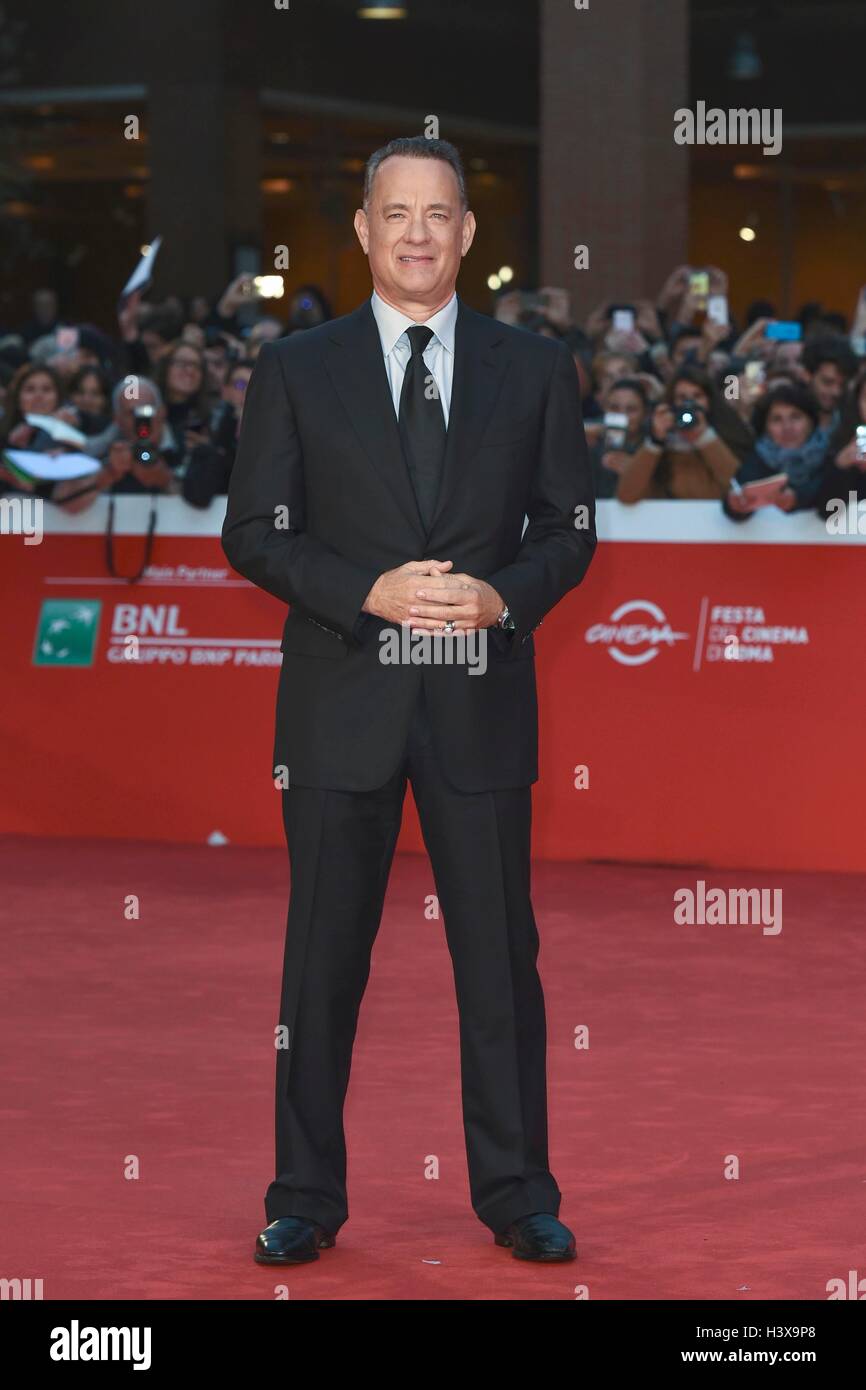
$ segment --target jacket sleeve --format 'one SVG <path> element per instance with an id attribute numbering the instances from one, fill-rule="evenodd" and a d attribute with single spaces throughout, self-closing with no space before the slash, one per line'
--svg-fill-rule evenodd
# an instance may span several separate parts
<path id="1" fill-rule="evenodd" d="M 650 438 L 646 438 L 638 449 L 627 460 L 619 477 L 615 494 L 617 499 L 624 504 L 630 505 L 649 497 L 653 476 L 663 455 L 664 449 Z"/>
<path id="2" fill-rule="evenodd" d="M 718 485 L 723 495 L 728 491 L 731 479 L 736 476 L 741 466 L 741 461 L 712 427 L 708 427 L 696 442 L 695 447 L 709 473 Z"/>
<path id="3" fill-rule="evenodd" d="M 517 555 L 511 563 L 484 577 L 501 595 L 516 623 L 515 640 L 524 641 L 547 613 L 569 590 L 579 585 L 588 568 L 597 543 L 593 481 L 583 423 L 579 382 L 573 359 L 565 343 L 558 343 L 550 380 L 540 450 L 527 508 L 528 521 Z"/>
<path id="4" fill-rule="evenodd" d="M 305 491 L 301 445 L 276 343 L 265 343 L 261 348 L 247 390 L 236 457 L 229 482 L 227 510 L 222 530 L 222 548 L 233 567 L 257 586 L 289 604 L 296 604 L 305 612 L 346 639 L 355 640 L 355 625 L 365 600 L 379 573 L 357 565 L 305 532 Z"/>

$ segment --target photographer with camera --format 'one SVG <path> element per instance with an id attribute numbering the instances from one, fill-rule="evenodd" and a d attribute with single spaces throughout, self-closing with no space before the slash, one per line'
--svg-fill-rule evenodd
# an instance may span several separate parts
<path id="1" fill-rule="evenodd" d="M 140 377 L 135 380 L 134 394 L 130 394 L 128 382 L 120 381 L 112 393 L 113 427 L 105 437 L 106 461 L 115 478 L 112 493 L 180 492 L 176 469 L 181 459 L 174 435 L 167 422 L 166 409 L 159 387 L 148 378 Z"/>
<path id="2" fill-rule="evenodd" d="M 185 404 L 180 417 L 187 425 L 173 425 L 161 391 L 155 382 L 143 377 L 135 379 L 135 393 L 131 397 L 127 381 L 118 383 L 113 392 L 114 426 L 104 437 L 107 465 L 115 475 L 112 493 L 166 493 L 180 495 L 193 506 L 206 508 L 215 494 L 226 491 L 230 466 L 223 452 L 213 444 L 207 424 L 190 415 L 191 400 L 173 402 L 175 412 Z M 167 379 L 173 382 L 174 378 L 167 365 Z M 181 344 L 182 350 L 189 350 L 189 345 Z"/>
<path id="3" fill-rule="evenodd" d="M 687 366 L 676 373 L 665 392 L 665 399 L 657 404 L 650 414 L 648 433 L 641 447 L 624 461 L 615 495 L 622 503 L 631 504 L 646 499 L 720 499 L 727 493 L 731 480 L 741 466 L 752 444 L 752 433 L 724 400 L 719 398 L 709 377 L 697 367 Z"/>

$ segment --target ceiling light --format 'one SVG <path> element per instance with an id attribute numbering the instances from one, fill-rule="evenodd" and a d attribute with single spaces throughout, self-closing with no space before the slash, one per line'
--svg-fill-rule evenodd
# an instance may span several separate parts
<path id="1" fill-rule="evenodd" d="M 379 4 L 360 6 L 357 12 L 359 18 L 372 20 L 407 19 L 408 12 L 407 7 L 392 0 L 380 0 Z"/>

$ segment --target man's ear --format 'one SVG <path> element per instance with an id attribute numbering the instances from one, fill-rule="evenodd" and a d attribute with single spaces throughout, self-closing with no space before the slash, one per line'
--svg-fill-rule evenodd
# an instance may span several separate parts
<path id="1" fill-rule="evenodd" d="M 369 239 L 369 227 L 367 215 L 363 209 L 359 208 L 355 214 L 353 224 L 364 254 L 368 255 Z"/>
<path id="2" fill-rule="evenodd" d="M 467 211 L 464 217 L 462 235 L 462 246 L 461 255 L 465 256 L 470 248 L 474 239 L 476 228 L 476 220 L 472 211 Z"/>

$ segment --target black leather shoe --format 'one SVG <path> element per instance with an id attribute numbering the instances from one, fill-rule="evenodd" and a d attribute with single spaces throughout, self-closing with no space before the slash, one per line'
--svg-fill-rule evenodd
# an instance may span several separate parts
<path id="1" fill-rule="evenodd" d="M 534 1213 L 519 1218 L 502 1232 L 495 1236 L 495 1244 L 513 1248 L 513 1256 L 518 1259 L 545 1262 L 566 1261 L 576 1259 L 575 1238 L 572 1232 L 551 1213 Z"/>
<path id="2" fill-rule="evenodd" d="M 335 1246 L 335 1236 L 330 1234 L 317 1224 L 303 1217 L 288 1216 L 274 1220 L 257 1237 L 255 1255 L 256 1262 L 267 1264 L 294 1264 L 312 1261 L 319 1258 L 319 1248 L 329 1248 Z"/>

